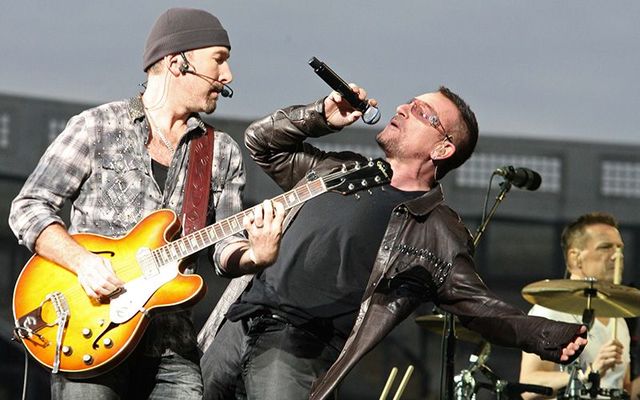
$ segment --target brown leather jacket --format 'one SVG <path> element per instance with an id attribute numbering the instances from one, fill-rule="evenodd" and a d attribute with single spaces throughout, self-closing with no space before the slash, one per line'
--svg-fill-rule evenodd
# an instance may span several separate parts
<path id="1" fill-rule="evenodd" d="M 411 314 L 421 302 L 431 301 L 441 308 L 458 316 L 465 326 L 478 332 L 493 343 L 517 348 L 540 355 L 543 359 L 558 362 L 563 347 L 576 336 L 579 326 L 528 316 L 492 295 L 476 272 L 472 256 L 472 243 L 470 235 L 457 214 L 443 203 L 442 188 L 438 185 L 423 196 L 399 205 L 393 211 L 376 258 L 354 327 L 339 357 L 329 370 L 313 384 L 311 399 L 325 399 L 355 364 L 397 325 Z M 309 137 L 317 137 L 334 132 L 325 122 L 322 100 L 307 106 L 295 106 L 279 110 L 269 116 L 255 122 L 246 130 L 245 143 L 254 161 L 286 192 L 305 179 L 306 173 L 312 169 L 319 173 L 336 166 L 347 160 L 364 160 L 363 156 L 349 152 L 324 152 L 303 141 Z M 211 326 L 211 321 L 202 329 L 208 329 L 208 333 L 201 333 L 201 339 L 212 338 L 218 326 Z M 298 209 L 294 208 L 287 216 L 286 226 L 294 219 Z"/>

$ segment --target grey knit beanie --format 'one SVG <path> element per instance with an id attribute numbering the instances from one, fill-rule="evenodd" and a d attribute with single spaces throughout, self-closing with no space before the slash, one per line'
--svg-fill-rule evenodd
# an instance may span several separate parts
<path id="1" fill-rule="evenodd" d="M 230 43 L 227 32 L 215 16 L 203 10 L 186 8 L 171 8 L 159 16 L 149 34 L 145 47 L 143 58 L 143 70 L 145 71 L 157 61 L 167 55 L 195 49 L 213 46 L 223 46 L 230 49 Z"/>

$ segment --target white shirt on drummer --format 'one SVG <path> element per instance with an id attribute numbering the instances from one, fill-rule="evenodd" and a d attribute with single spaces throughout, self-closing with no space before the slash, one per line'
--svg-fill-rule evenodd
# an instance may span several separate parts
<path id="1" fill-rule="evenodd" d="M 630 336 L 628 327 L 624 318 L 612 318 L 606 326 L 596 319 L 588 333 L 588 343 L 583 352 L 579 358 L 580 366 L 583 371 L 594 361 L 601 347 L 613 338 L 614 320 L 617 324 L 617 340 L 621 342 L 624 348 L 623 352 L 622 363 L 610 370 L 601 378 L 600 387 L 610 389 L 623 389 L 624 380 L 625 374 L 630 362 Z M 562 322 L 581 323 L 582 316 L 562 312 L 549 309 L 538 305 L 534 305 L 529 312 L 529 315 L 538 316 Z"/>

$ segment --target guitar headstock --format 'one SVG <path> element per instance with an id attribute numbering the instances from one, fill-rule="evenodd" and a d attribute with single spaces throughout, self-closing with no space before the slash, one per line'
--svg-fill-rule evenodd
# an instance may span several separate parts
<path id="1" fill-rule="evenodd" d="M 391 181 L 392 171 L 389 163 L 380 158 L 376 159 L 371 159 L 367 162 L 352 162 L 344 164 L 340 167 L 325 176 L 320 177 L 323 181 L 328 190 L 340 193 L 344 195 L 367 189 L 373 187 L 386 184 Z"/>

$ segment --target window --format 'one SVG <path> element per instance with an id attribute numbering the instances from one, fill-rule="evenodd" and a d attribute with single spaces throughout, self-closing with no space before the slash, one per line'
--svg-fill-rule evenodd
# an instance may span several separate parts
<path id="1" fill-rule="evenodd" d="M 9 113 L 0 113 L 0 149 L 7 149 L 10 144 L 10 125 L 11 119 Z"/>
<path id="2" fill-rule="evenodd" d="M 632 198 L 640 198 L 640 162 L 603 161 L 601 165 L 601 181 L 600 185 L 602 194 L 606 196 Z"/>
<path id="3" fill-rule="evenodd" d="M 66 125 L 67 121 L 59 119 L 52 118 L 49 120 L 48 133 L 48 143 L 51 143 L 56 138 L 59 133 L 63 131 Z"/>
<path id="4" fill-rule="evenodd" d="M 464 164 L 455 172 L 455 181 L 458 186 L 476 188 L 485 188 L 493 171 L 501 166 L 512 165 L 516 167 L 524 167 L 529 168 L 539 173 L 543 179 L 539 191 L 554 193 L 559 193 L 561 188 L 562 160 L 557 157 L 526 155 L 516 155 L 485 153 L 476 153 Z"/>

